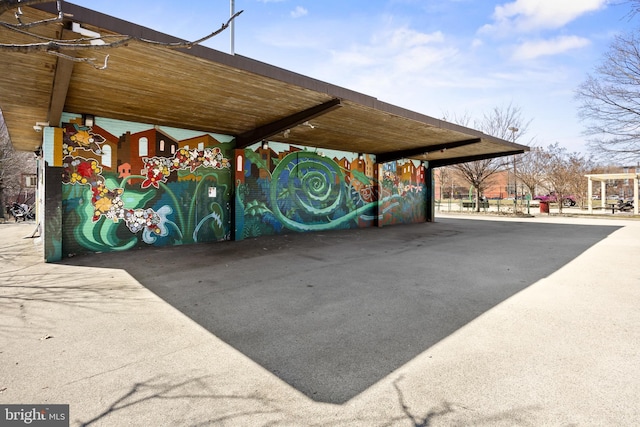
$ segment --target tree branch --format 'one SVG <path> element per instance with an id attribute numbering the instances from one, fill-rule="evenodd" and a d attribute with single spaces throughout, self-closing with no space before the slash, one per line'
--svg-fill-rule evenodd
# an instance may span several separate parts
<path id="1" fill-rule="evenodd" d="M 7 11 L 17 9 L 21 7 L 26 7 L 36 5 L 36 4 L 51 3 L 52 0 L 0 0 L 0 15 Z"/>
<path id="2" fill-rule="evenodd" d="M 0 51 L 6 51 L 26 53 L 42 51 L 62 57 L 77 62 L 86 62 L 98 69 L 106 68 L 108 54 L 103 66 L 97 66 L 94 58 L 78 58 L 60 53 L 60 51 L 70 51 L 88 49 L 110 49 L 123 46 L 132 41 L 137 41 L 145 44 L 172 49 L 190 49 L 194 46 L 214 37 L 228 28 L 232 21 L 244 11 L 239 11 L 232 16 L 216 30 L 209 34 L 194 41 L 172 42 L 163 42 L 125 35 L 110 35 L 93 38 L 81 38 L 73 40 L 61 40 L 48 38 L 34 34 L 25 30 L 37 25 L 61 22 L 65 16 L 62 11 L 58 0 L 58 17 L 25 24 L 21 22 L 19 18 L 22 14 L 21 7 L 50 2 L 52 0 L 28 0 L 24 1 L 14 0 L 0 0 L 0 14 L 11 9 L 18 9 L 16 16 L 19 23 L 15 24 L 0 21 L 0 26 L 19 33 L 44 41 L 35 43 L 13 44 L 0 43 Z M 118 40 L 101 44 L 91 44 L 92 41 L 109 39 L 118 38 Z"/>
<path id="3" fill-rule="evenodd" d="M 26 23 L 22 22 L 22 7 L 29 6 L 41 3 L 49 3 L 53 0 L 29 0 L 25 1 L 15 0 L 0 0 L 0 16 L 6 11 L 12 9 L 16 9 L 14 15 L 18 23 L 17 24 L 13 24 L 5 22 L 0 22 L 0 24 L 10 29 L 16 29 L 31 28 L 52 23 L 62 22 L 65 16 L 69 17 L 72 15 L 66 15 L 62 13 L 60 0 L 56 1 L 58 13 L 57 17 Z"/>
<path id="4" fill-rule="evenodd" d="M 242 13 L 244 12 L 241 10 L 232 16 L 225 22 L 221 26 L 221 27 L 208 35 L 192 42 L 185 42 L 167 43 L 159 42 L 151 40 L 139 38 L 133 38 L 136 40 L 145 43 L 157 46 L 161 46 L 174 49 L 179 48 L 185 48 L 189 49 L 219 34 L 229 27 L 232 21 Z"/>
<path id="5" fill-rule="evenodd" d="M 66 55 L 57 51 L 47 51 L 48 54 L 54 55 L 70 61 L 77 62 L 82 62 L 87 63 L 91 65 L 95 68 L 99 70 L 103 70 L 107 68 L 109 56 L 108 53 L 105 57 L 103 66 L 96 63 L 97 59 L 95 58 L 74 57 L 69 55 Z"/>

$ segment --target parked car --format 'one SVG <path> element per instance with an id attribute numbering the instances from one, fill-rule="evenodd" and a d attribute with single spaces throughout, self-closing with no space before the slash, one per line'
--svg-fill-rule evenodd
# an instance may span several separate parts
<path id="1" fill-rule="evenodd" d="M 545 202 L 554 203 L 558 203 L 557 197 L 555 193 L 553 193 L 546 195 L 538 195 L 534 197 L 534 200 L 537 200 Z M 577 205 L 576 197 L 572 195 L 568 195 L 563 198 L 562 203 L 564 207 L 569 207 Z"/>

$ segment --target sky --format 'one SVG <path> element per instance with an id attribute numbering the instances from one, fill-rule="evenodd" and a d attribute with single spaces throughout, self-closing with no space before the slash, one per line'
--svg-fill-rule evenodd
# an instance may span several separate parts
<path id="1" fill-rule="evenodd" d="M 235 11 L 244 10 L 234 23 L 234 53 L 375 97 L 382 101 L 437 118 L 466 116 L 478 120 L 495 108 L 519 107 L 525 120 L 531 120 L 526 133 L 515 134 L 518 143 L 545 147 L 557 142 L 571 152 L 587 152 L 584 125 L 578 117 L 575 90 L 601 62 L 613 38 L 640 25 L 640 17 L 629 17 L 630 5 L 623 0 L 323 0 L 234 0 Z M 176 1 L 164 0 L 74 0 L 73 3 L 188 40 L 195 40 L 220 27 L 230 16 L 231 0 Z M 230 54 L 231 31 L 227 30 L 202 44 Z"/>

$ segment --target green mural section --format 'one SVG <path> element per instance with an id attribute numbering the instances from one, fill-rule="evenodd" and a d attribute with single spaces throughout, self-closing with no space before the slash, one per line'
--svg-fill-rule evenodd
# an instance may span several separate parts
<path id="1" fill-rule="evenodd" d="M 377 187 L 372 175 L 374 163 L 370 157 L 359 159 L 354 153 L 338 153 L 332 158 L 324 154 L 299 148 L 280 145 L 280 149 L 265 148 L 245 149 L 242 176 L 236 178 L 236 235 L 238 239 L 291 232 L 304 232 L 369 227 L 375 225 L 377 220 Z"/>
<path id="2" fill-rule="evenodd" d="M 380 226 L 425 222 L 427 218 L 427 208 L 428 204 L 425 177 L 425 168 L 420 163 L 409 160 L 381 164 L 380 196 L 379 209 L 379 222 Z"/>
<path id="3" fill-rule="evenodd" d="M 127 250 L 135 247 L 177 245 L 230 239 L 230 205 L 233 191 L 229 150 L 229 144 L 221 143 L 208 134 L 181 140 L 152 126 L 140 132 L 140 124 L 136 125 L 137 132 L 124 131 L 128 122 L 119 122 L 117 129 L 122 133 L 118 135 L 98 126 L 87 128 L 71 122 L 64 126 L 63 140 L 56 145 L 63 150 L 62 179 L 62 256 L 68 256 L 80 253 Z"/>

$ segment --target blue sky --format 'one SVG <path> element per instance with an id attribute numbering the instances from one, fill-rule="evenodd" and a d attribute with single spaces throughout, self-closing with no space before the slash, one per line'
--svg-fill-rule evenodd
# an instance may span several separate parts
<path id="1" fill-rule="evenodd" d="M 235 9 L 245 11 L 235 22 L 235 53 L 370 95 L 383 101 L 438 118 L 466 115 L 477 119 L 492 109 L 510 104 L 520 107 L 524 118 L 532 120 L 527 133 L 519 136 L 518 143 L 543 146 L 558 142 L 570 151 L 585 151 L 585 142 L 574 96 L 575 89 L 600 62 L 614 36 L 639 25 L 640 16 L 632 20 L 628 17 L 629 5 L 620 0 L 515 0 L 511 1 L 467 0 L 235 0 Z M 71 2 L 185 39 L 194 40 L 217 28 L 229 17 L 230 0 L 185 1 L 77 0 Z M 226 52 L 230 50 L 230 31 L 202 44 Z"/>

